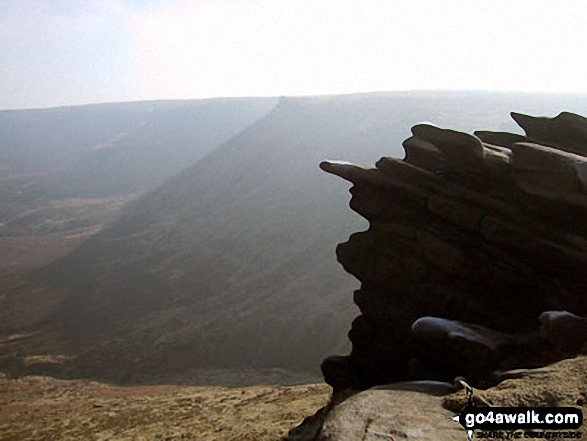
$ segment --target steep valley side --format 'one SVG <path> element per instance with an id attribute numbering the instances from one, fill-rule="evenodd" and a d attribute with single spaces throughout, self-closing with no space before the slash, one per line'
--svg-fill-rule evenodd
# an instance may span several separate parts
<path id="1" fill-rule="evenodd" d="M 89 377 L 118 382 L 158 381 L 184 377 L 194 369 L 250 369 L 283 368 L 316 373 L 321 359 L 327 354 L 348 352 L 346 333 L 356 311 L 348 297 L 359 284 L 336 264 L 334 248 L 352 232 L 367 228 L 365 222 L 345 208 L 348 202 L 338 183 L 321 173 L 317 164 L 329 157 L 371 165 L 383 152 L 396 157 L 411 125 L 425 120 L 467 131 L 482 127 L 492 130 L 511 130 L 506 113 L 513 108 L 537 114 L 554 114 L 561 108 L 586 112 L 584 96 L 421 92 L 282 99 L 272 111 L 189 167 L 141 197 L 126 204 L 115 221 L 61 259 L 27 274 L 27 282 L 16 287 L 9 295 L 38 301 L 60 295 L 39 317 L 11 329 L 23 336 L 2 343 L 3 368 L 12 374 L 41 373 L 72 377 Z M 62 364 L 24 363 L 21 356 L 63 355 Z"/>

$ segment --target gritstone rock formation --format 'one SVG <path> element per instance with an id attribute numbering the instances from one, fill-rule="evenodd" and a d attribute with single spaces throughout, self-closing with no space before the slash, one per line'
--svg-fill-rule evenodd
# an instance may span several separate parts
<path id="1" fill-rule="evenodd" d="M 579 317 L 587 314 L 587 143 L 587 118 L 564 112 L 554 118 L 537 118 L 512 112 L 512 117 L 526 131 L 526 136 L 497 132 L 476 132 L 474 136 L 421 123 L 412 128 L 412 136 L 404 142 L 405 160 L 383 157 L 373 169 L 341 162 L 322 162 L 321 169 L 353 183 L 350 207 L 369 221 L 368 231 L 356 233 L 336 248 L 339 262 L 363 284 L 353 297 L 362 314 L 353 322 L 349 337 L 352 343 L 351 355 L 326 358 L 322 366 L 326 381 L 337 391 L 348 388 L 361 389 L 405 379 L 451 380 L 462 374 L 477 388 L 497 383 L 497 377 L 490 375 L 497 370 L 537 367 L 579 353 L 587 340 L 587 321 Z"/>

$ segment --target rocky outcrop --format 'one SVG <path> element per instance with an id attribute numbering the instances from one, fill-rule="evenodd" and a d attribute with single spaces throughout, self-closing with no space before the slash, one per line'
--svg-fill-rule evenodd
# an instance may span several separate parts
<path id="1" fill-rule="evenodd" d="M 287 441 L 342 441 L 394 439 L 443 441 L 467 439 L 465 430 L 454 418 L 465 409 L 469 401 L 469 395 L 465 388 L 452 384 L 427 381 L 397 383 L 376 387 L 353 395 L 342 402 L 333 404 L 305 421 L 303 425 L 290 431 Z M 540 369 L 518 370 L 504 373 L 501 384 L 486 390 L 473 390 L 471 398 L 475 406 L 522 407 L 574 407 L 580 409 L 585 417 L 585 403 L 587 391 L 587 357 L 580 356 L 569 360 L 564 360 Z"/>
<path id="2" fill-rule="evenodd" d="M 373 169 L 342 162 L 322 162 L 321 168 L 352 183 L 350 207 L 369 221 L 368 231 L 356 233 L 337 247 L 338 261 L 361 282 L 361 288 L 354 293 L 354 301 L 361 311 L 348 335 L 352 343 L 351 355 L 326 358 L 322 366 L 326 381 L 337 391 L 349 388 L 362 389 L 399 380 L 426 379 L 450 381 L 462 374 L 476 386 L 488 386 L 499 381 L 492 372 L 541 366 L 581 352 L 587 337 L 587 324 L 580 316 L 587 315 L 587 149 L 587 118 L 565 112 L 554 118 L 536 118 L 512 112 L 512 117 L 526 131 L 526 136 L 497 132 L 475 132 L 475 136 L 422 123 L 411 128 L 413 136 L 404 142 L 405 159 L 381 158 Z"/>
<path id="3" fill-rule="evenodd" d="M 418 391 L 397 389 L 371 389 L 353 396 L 342 403 L 331 411 L 319 431 L 316 440 L 323 441 L 346 441 L 367 440 L 371 441 L 396 439 L 409 440 L 431 441 L 448 440 L 461 441 L 466 438 L 460 425 L 451 419 L 454 415 L 452 411 L 442 408 L 442 398 Z"/>
<path id="4" fill-rule="evenodd" d="M 585 404 L 587 400 L 587 356 L 578 356 L 574 358 L 563 360 L 545 367 L 534 369 L 523 369 L 506 372 L 502 374 L 502 381 L 496 386 L 483 391 L 475 390 L 473 395 L 477 406 L 525 407 L 561 407 L 572 406 L 581 408 L 585 417 Z M 442 402 L 443 407 L 454 412 L 460 412 L 467 403 L 467 394 L 461 390 L 443 397 Z"/>

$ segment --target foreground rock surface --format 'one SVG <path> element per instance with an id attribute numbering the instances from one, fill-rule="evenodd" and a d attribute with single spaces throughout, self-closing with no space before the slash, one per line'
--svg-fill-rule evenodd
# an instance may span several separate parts
<path id="1" fill-rule="evenodd" d="M 387 389 L 371 389 L 358 394 L 346 400 L 330 413 L 323 426 L 317 439 L 321 441 L 349 441 L 364 440 L 372 441 L 384 439 L 398 439 L 431 441 L 438 440 L 463 440 L 463 431 L 460 425 L 449 419 L 455 415 L 448 410 L 442 408 L 442 398 L 421 392 Z"/>
<path id="2" fill-rule="evenodd" d="M 582 356 L 571 359 L 567 359 L 551 365 L 535 369 L 510 371 L 502 375 L 503 381 L 495 387 L 485 390 L 474 392 L 477 396 L 494 406 L 517 407 L 559 407 L 572 406 L 581 408 L 585 418 L 585 404 L 587 400 L 587 356 Z M 466 403 L 466 395 L 458 392 L 444 397 L 443 406 L 453 411 L 457 411 L 463 408 Z"/>
<path id="3" fill-rule="evenodd" d="M 296 428 L 290 432 L 289 441 L 316 441 L 395 440 L 467 440 L 464 428 L 451 419 L 467 406 L 467 395 L 464 389 L 457 390 L 452 384 L 435 382 L 405 382 L 380 386 L 355 394 L 305 422 L 306 427 Z M 575 407 L 581 409 L 585 418 L 585 403 L 587 399 L 587 357 L 581 356 L 537 369 L 517 370 L 502 373 L 502 382 L 493 388 L 474 391 L 475 404 L 481 406 L 526 407 Z"/>

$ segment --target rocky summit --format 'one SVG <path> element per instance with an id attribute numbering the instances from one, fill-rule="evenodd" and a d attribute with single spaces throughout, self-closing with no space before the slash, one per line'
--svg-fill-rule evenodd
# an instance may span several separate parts
<path id="1" fill-rule="evenodd" d="M 403 380 L 436 380 L 452 382 L 456 376 L 463 376 L 476 387 L 490 387 L 500 382 L 502 372 L 517 368 L 536 368 L 580 353 L 587 339 L 587 298 L 584 293 L 587 282 L 587 137 L 587 118 L 564 112 L 554 118 L 538 118 L 517 113 L 510 114 L 526 134 L 481 131 L 469 134 L 425 124 L 412 126 L 412 136 L 404 141 L 405 159 L 383 157 L 373 169 L 342 162 L 323 162 L 319 167 L 352 183 L 350 207 L 370 222 L 368 230 L 354 234 L 337 248 L 338 261 L 362 283 L 353 298 L 360 311 L 348 335 L 353 345 L 351 355 L 328 357 L 321 366 L 326 380 L 336 391 L 365 388 Z"/>

